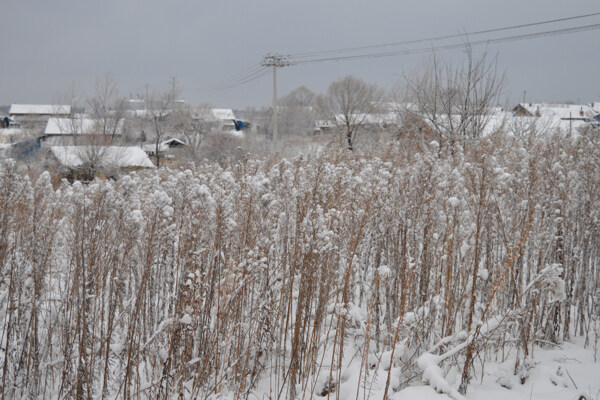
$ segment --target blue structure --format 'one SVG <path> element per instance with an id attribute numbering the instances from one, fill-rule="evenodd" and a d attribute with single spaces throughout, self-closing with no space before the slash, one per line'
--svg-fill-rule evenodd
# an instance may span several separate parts
<path id="1" fill-rule="evenodd" d="M 236 131 L 244 130 L 246 126 L 245 122 L 241 120 L 233 120 L 233 121 L 235 128 Z"/>

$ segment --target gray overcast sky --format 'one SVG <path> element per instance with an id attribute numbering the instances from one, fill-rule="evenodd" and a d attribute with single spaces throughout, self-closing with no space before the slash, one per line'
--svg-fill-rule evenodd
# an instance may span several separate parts
<path id="1" fill-rule="evenodd" d="M 4 44 L 0 64 L 0 104 L 23 103 L 51 103 L 74 88 L 82 98 L 92 95 L 96 78 L 108 72 L 113 75 L 123 94 L 142 93 L 146 83 L 152 88 L 166 88 L 171 76 L 176 76 L 182 90 L 181 97 L 191 104 L 207 102 L 219 107 L 239 108 L 268 105 L 272 97 L 271 76 L 267 75 L 248 84 L 223 91 L 206 92 L 202 88 L 231 76 L 260 61 L 266 52 L 279 52 L 285 54 L 383 43 L 480 30 L 598 12 L 600 8 L 599 0 L 452 0 L 432 0 L 410 1 L 384 0 L 357 1 L 349 0 L 231 0 L 201 1 L 179 0 L 111 0 L 93 1 L 71 0 L 2 0 L 0 32 Z M 600 29 L 574 34 L 493 45 L 487 51 L 498 56 L 498 68 L 506 72 L 511 101 L 519 101 L 526 89 L 528 101 L 600 101 Z M 324 92 L 330 82 L 350 74 L 390 89 L 404 72 L 412 71 L 424 62 L 425 54 L 355 61 L 326 63 L 285 68 L 278 74 L 279 94 L 284 94 L 303 84 L 316 92 Z M 600 23 L 600 16 L 521 30 L 521 33 Z M 446 60 L 459 59 L 461 50 L 440 52 Z M 497 35 L 514 34 L 518 31 L 509 31 Z"/>

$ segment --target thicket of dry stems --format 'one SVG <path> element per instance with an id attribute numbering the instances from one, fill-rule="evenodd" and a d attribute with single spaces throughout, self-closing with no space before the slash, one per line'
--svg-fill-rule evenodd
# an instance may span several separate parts
<path id="1" fill-rule="evenodd" d="M 440 367 L 470 376 L 490 358 L 515 360 L 515 372 L 525 380 L 535 346 L 556 344 L 574 335 L 584 335 L 593 347 L 599 321 L 600 201 L 600 146 L 586 137 L 522 139 L 497 136 L 448 151 L 423 144 L 393 145 L 366 153 L 329 152 L 317 157 L 262 161 L 246 159 L 226 170 L 206 163 L 187 170 L 162 169 L 148 176 L 132 174 L 115 182 L 63 183 L 54 189 L 46 172 L 32 182 L 7 162 L 0 170 L 0 383 L 3 398 L 207 398 L 221 394 L 245 399 L 254 391 L 275 398 L 339 397 L 347 365 L 361 359 L 356 397 L 366 398 L 375 379 L 384 379 L 389 394 L 422 379 L 416 361 L 422 353 L 444 354 Z M 500 325 L 491 331 L 481 328 L 493 318 Z"/>

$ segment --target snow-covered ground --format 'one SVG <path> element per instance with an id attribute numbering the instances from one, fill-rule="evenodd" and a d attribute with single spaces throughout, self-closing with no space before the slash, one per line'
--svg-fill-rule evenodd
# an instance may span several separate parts
<path id="1" fill-rule="evenodd" d="M 487 361 L 482 369 L 481 364 L 475 366 L 477 373 L 469 385 L 466 397 L 438 392 L 423 381 L 414 383 L 407 388 L 394 392 L 391 388 L 399 383 L 394 375 L 400 373 L 401 367 L 392 368 L 388 400 L 442 400 L 453 399 L 484 400 L 526 400 L 530 399 L 549 400 L 579 400 L 583 395 L 585 400 L 596 400 L 600 398 L 600 353 L 598 361 L 594 360 L 593 342 L 584 348 L 584 338 L 578 337 L 557 347 L 536 348 L 533 357 L 520 374 L 514 375 L 515 358 L 509 353 L 505 362 Z M 342 383 L 339 388 L 329 394 L 329 398 L 352 399 L 384 399 L 387 372 L 381 369 L 379 373 L 371 375 L 365 379 L 364 375 L 359 377 L 361 360 L 354 359 L 342 373 Z M 306 388 L 304 393 L 298 388 L 301 393 L 297 398 L 328 398 L 327 394 L 319 393 L 325 386 L 329 373 L 327 369 L 321 372 L 321 377 L 313 388 Z M 460 383 L 460 374 L 452 371 L 444 378 L 450 387 L 456 391 Z M 269 398 L 269 380 L 263 380 L 254 394 L 260 398 Z"/>
<path id="2" fill-rule="evenodd" d="M 485 367 L 482 381 L 480 376 L 472 382 L 467 394 L 467 399 L 500 400 L 543 399 L 552 400 L 579 399 L 582 394 L 587 399 L 600 399 L 600 358 L 595 362 L 593 344 L 584 349 L 584 338 L 578 337 L 569 342 L 563 343 L 560 347 L 543 349 L 539 347 L 534 353 L 530 370 L 524 384 L 519 377 L 514 375 L 514 358 L 504 363 L 491 363 Z"/>

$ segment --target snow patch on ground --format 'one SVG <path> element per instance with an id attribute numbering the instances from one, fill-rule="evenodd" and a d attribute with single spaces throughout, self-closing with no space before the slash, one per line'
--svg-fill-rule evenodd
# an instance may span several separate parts
<path id="1" fill-rule="evenodd" d="M 578 400 L 582 394 L 588 400 L 598 400 L 600 396 L 600 362 L 594 362 L 592 347 L 584 348 L 583 339 L 577 338 L 558 347 L 544 349 L 536 347 L 528 369 L 525 374 L 514 375 L 515 354 L 510 354 L 504 362 L 487 361 L 482 371 L 481 363 L 476 362 L 475 369 L 476 373 L 468 387 L 466 396 L 462 396 L 457 392 L 460 381 L 460 374 L 454 371 L 446 376 L 438 364 L 442 356 L 425 353 L 418 359 L 419 367 L 424 371 L 422 380 L 398 391 L 402 380 L 402 363 L 395 363 L 390 373 L 390 382 L 387 394 L 389 400 L 440 400 L 445 399 L 488 400 Z M 364 367 L 361 373 L 361 361 L 359 356 L 342 370 L 340 386 L 329 385 L 330 369 L 324 367 L 312 388 L 306 388 L 307 392 L 302 397 L 302 388 L 298 387 L 299 398 L 328 399 L 327 389 L 330 389 L 329 398 L 349 399 L 354 398 L 367 399 L 382 399 L 384 396 L 391 354 L 383 354 L 382 359 L 377 368 L 370 367 L 366 378 Z M 268 397 L 268 380 L 259 383 L 255 393 L 259 398 Z M 333 371 L 332 377 L 334 382 L 338 371 Z M 526 378 L 522 384 L 522 376 Z"/>
<path id="2" fill-rule="evenodd" d="M 485 366 L 483 378 L 479 375 L 477 380 L 472 382 L 467 393 L 467 399 L 504 400 L 535 399 L 558 400 L 565 400 L 578 399 L 580 395 L 585 395 L 587 399 L 598 399 L 600 395 L 600 362 L 594 362 L 593 351 L 590 347 L 583 348 L 583 338 L 577 338 L 571 342 L 562 344 L 560 348 L 548 349 L 535 349 L 533 360 L 533 368 L 529 371 L 524 383 L 521 383 L 520 377 L 513 374 L 514 368 L 514 358 L 504 363 L 489 364 Z M 512 385 L 512 389 L 504 387 L 508 383 Z"/>

